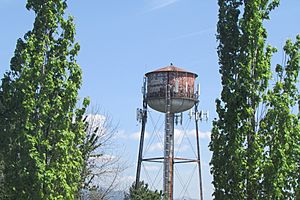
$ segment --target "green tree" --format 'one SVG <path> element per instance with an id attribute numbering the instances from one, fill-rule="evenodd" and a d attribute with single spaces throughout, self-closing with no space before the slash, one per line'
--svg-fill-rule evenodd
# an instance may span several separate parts
<path id="1" fill-rule="evenodd" d="M 260 139 L 260 145 L 264 150 L 262 156 L 262 164 L 260 167 L 260 174 L 262 174 L 261 193 L 260 198 L 267 199 L 295 199 L 299 198 L 300 190 L 300 186 L 299 182 L 300 176 L 300 137 L 299 92 L 297 88 L 297 85 L 300 68 L 300 35 L 298 35 L 294 44 L 291 40 L 287 41 L 284 47 L 285 54 L 287 61 L 284 67 L 278 64 L 275 69 L 277 76 L 277 80 L 273 88 L 269 89 L 267 94 L 264 97 L 267 109 L 265 117 L 260 122 L 260 128 L 258 132 Z M 298 105 L 298 114 L 294 111 Z"/>
<path id="2" fill-rule="evenodd" d="M 143 181 L 139 183 L 137 189 L 135 183 L 133 183 L 129 190 L 129 194 L 125 194 L 125 196 L 124 200 L 161 200 L 162 198 L 162 191 L 158 192 L 157 190 L 153 191 L 148 188 L 148 184 L 145 184 Z"/>
<path id="3" fill-rule="evenodd" d="M 214 119 L 210 147 L 213 154 L 211 161 L 211 171 L 213 175 L 213 183 L 215 188 L 214 197 L 218 199 L 282 199 L 295 196 L 295 192 L 299 186 L 299 154 L 299 145 L 299 129 L 299 121 L 298 116 L 292 113 L 292 109 L 298 102 L 299 95 L 295 85 L 299 69 L 299 52 L 298 43 L 299 37 L 294 45 L 289 41 L 285 47 L 285 51 L 289 60 L 286 67 L 277 67 L 277 73 L 287 72 L 288 85 L 283 91 L 275 87 L 270 89 L 270 81 L 272 77 L 271 68 L 271 58 L 276 49 L 266 45 L 267 32 L 262 23 L 269 18 L 269 13 L 280 3 L 276 0 L 255 0 L 251 1 L 235 0 L 219 0 L 219 17 L 217 38 L 219 42 L 218 51 L 219 61 L 223 87 L 220 99 L 216 99 L 218 119 Z M 278 98 L 273 98 L 277 95 L 286 97 Z M 278 134 L 273 134 L 276 129 Z M 276 85 L 284 85 L 277 82 Z M 284 115 L 279 114 L 284 111 Z M 280 79 L 285 82 L 284 78 Z"/>
<path id="4" fill-rule="evenodd" d="M 0 199 L 5 199 L 5 194 L 6 196 L 5 192 L 4 187 L 4 178 L 3 171 L 4 167 L 3 158 L 2 154 L 0 152 Z"/>
<path id="5" fill-rule="evenodd" d="M 5 199 L 6 194 L 4 184 L 4 159 L 3 154 L 4 156 L 3 148 L 4 142 L 3 138 L 1 138 L 0 141 L 0 199 Z M 1 98 L 2 92 L 0 87 L 0 137 L 2 137 L 1 131 L 4 125 L 5 124 L 1 123 L 4 119 L 3 118 L 2 112 L 3 114 L 4 107 L 1 101 Z"/>
<path id="6" fill-rule="evenodd" d="M 24 39 L 19 39 L 12 59 L 10 63 L 10 70 L 5 74 L 1 84 L 0 95 L 1 109 L 0 118 L 1 150 L 4 156 L 4 182 L 6 193 L 9 199 L 74 199 L 79 187 L 81 169 L 83 162 L 79 147 L 83 142 L 85 133 L 82 117 L 89 102 L 86 98 L 83 103 L 84 107 L 80 109 L 75 109 L 78 98 L 78 93 L 82 80 L 82 72 L 75 58 L 80 48 L 78 43 L 74 42 L 75 28 L 72 17 L 65 18 L 66 0 L 27 0 L 26 8 L 35 12 L 35 19 L 33 29 L 25 34 Z"/>

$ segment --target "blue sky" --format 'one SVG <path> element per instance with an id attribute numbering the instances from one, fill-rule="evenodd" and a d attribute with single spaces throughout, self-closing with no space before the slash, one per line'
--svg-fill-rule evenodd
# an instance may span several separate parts
<path id="1" fill-rule="evenodd" d="M 77 33 L 76 39 L 81 46 L 78 62 L 81 66 L 83 71 L 83 84 L 80 93 L 81 97 L 90 96 L 92 104 L 100 106 L 104 112 L 108 113 L 118 125 L 117 144 L 117 151 L 122 152 L 129 165 L 124 175 L 124 179 L 132 180 L 135 175 L 135 164 L 137 155 L 138 143 L 137 134 L 141 128 L 136 121 L 135 112 L 137 108 L 142 106 L 141 88 L 144 73 L 169 65 L 171 62 L 176 66 L 187 69 L 199 75 L 197 82 L 201 83 L 200 109 L 211 111 L 209 122 L 201 122 L 200 129 L 203 134 L 201 140 L 201 149 L 203 164 L 202 168 L 205 199 L 209 199 L 213 190 L 208 164 L 211 154 L 208 149 L 209 133 L 212 127 L 211 122 L 216 115 L 214 102 L 221 90 L 218 60 L 216 52 L 217 44 L 215 37 L 218 11 L 217 1 L 208 0 L 204 1 L 194 0 L 103 0 L 75 1 L 69 0 L 68 12 L 72 14 L 75 18 Z M 0 75 L 9 69 L 9 62 L 15 48 L 16 41 L 32 28 L 34 14 L 25 9 L 25 0 L 0 0 L 0 24 L 1 30 L 0 45 Z M 285 0 L 271 15 L 271 21 L 265 22 L 268 32 L 268 42 L 276 47 L 281 48 L 288 37 L 294 39 L 295 35 L 300 33 L 299 23 L 300 19 L 300 0 Z M 280 48 L 272 61 L 282 63 L 282 52 Z M 193 189 L 188 194 L 193 197 L 197 197 Z M 190 171 L 186 170 L 182 172 L 183 177 Z M 152 110 L 154 117 L 160 116 Z M 152 137 L 149 129 L 149 135 L 148 140 Z M 152 124 L 148 123 L 150 129 Z M 188 130 L 193 130 L 192 126 Z"/>

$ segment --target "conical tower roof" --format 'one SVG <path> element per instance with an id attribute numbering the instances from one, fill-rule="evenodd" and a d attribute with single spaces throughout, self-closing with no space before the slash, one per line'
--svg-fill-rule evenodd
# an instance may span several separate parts
<path id="1" fill-rule="evenodd" d="M 168 72 L 181 72 L 185 73 L 194 74 L 197 78 L 197 74 L 194 73 L 181 68 L 175 66 L 171 63 L 170 65 L 162 68 L 160 68 L 156 70 L 149 72 L 145 74 L 146 76 L 153 73 Z"/>

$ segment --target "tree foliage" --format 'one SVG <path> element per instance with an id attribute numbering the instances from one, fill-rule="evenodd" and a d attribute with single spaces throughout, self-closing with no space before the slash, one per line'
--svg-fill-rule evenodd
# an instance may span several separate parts
<path id="1" fill-rule="evenodd" d="M 84 141 L 84 125 L 82 121 L 82 117 L 89 102 L 86 98 L 83 103 L 85 108 L 75 109 L 78 98 L 78 91 L 81 85 L 81 70 L 76 61 L 76 57 L 80 48 L 78 43 L 75 43 L 75 28 L 72 17 L 65 18 L 66 0 L 27 0 L 26 8 L 35 12 L 35 19 L 33 29 L 25 34 L 24 39 L 19 39 L 12 59 L 10 63 L 10 70 L 5 74 L 1 84 L 0 97 L 0 124 L 1 150 L 4 156 L 4 173 L 6 193 L 9 199 L 73 199 L 78 189 L 83 161 L 79 147 Z"/>
<path id="2" fill-rule="evenodd" d="M 0 199 L 5 199 L 6 197 L 4 186 L 4 173 L 3 175 L 4 165 L 2 153 L 0 153 Z"/>
<path id="3" fill-rule="evenodd" d="M 262 163 L 260 173 L 262 177 L 262 181 L 260 185 L 262 190 L 261 198 L 282 199 L 295 199 L 299 198 L 300 192 L 300 133 L 299 92 L 297 88 L 297 85 L 300 68 L 300 35 L 298 35 L 295 44 L 289 39 L 284 46 L 284 50 L 286 54 L 287 61 L 285 66 L 277 65 L 275 71 L 276 69 L 277 80 L 273 88 L 269 89 L 267 93 L 264 97 L 267 109 L 265 117 L 260 122 L 260 129 L 258 133 L 260 137 L 261 148 L 265 148 L 262 155 Z M 298 115 L 294 110 L 298 110 Z"/>
<path id="4" fill-rule="evenodd" d="M 148 184 L 145 184 L 143 181 L 139 182 L 137 189 L 135 183 L 133 183 L 129 190 L 129 194 L 126 194 L 124 200 L 161 200 L 162 198 L 162 191 L 158 192 L 157 190 L 153 191 L 148 188 Z"/>
<path id="5" fill-rule="evenodd" d="M 213 182 L 215 189 L 214 195 L 216 199 L 279 199 L 294 198 L 299 190 L 299 147 L 299 115 L 292 111 L 299 103 L 299 93 L 296 86 L 299 69 L 299 35 L 294 44 L 289 40 L 284 47 L 287 61 L 283 66 L 277 64 L 276 73 L 278 80 L 272 88 L 270 84 L 272 81 L 271 56 L 277 50 L 266 44 L 267 32 L 263 25 L 264 21 L 269 18 L 270 11 L 279 5 L 279 1 L 259 0 L 248 1 L 238 0 L 219 0 L 219 17 L 217 38 L 219 42 L 218 51 L 219 61 L 223 87 L 220 99 L 216 99 L 218 119 L 214 119 L 210 147 L 213 154 L 211 161 L 211 171 L 213 175 Z"/>

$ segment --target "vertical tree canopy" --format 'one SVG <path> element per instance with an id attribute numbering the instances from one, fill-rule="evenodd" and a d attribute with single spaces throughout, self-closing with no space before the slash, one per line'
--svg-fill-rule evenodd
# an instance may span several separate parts
<path id="1" fill-rule="evenodd" d="M 299 93 L 297 87 L 300 54 L 299 52 L 300 36 L 297 36 L 295 44 L 289 39 L 284 48 L 286 56 L 286 63 L 276 66 L 275 74 L 272 75 L 271 58 L 276 49 L 266 44 L 267 32 L 263 25 L 264 21 L 268 19 L 270 11 L 280 4 L 278 0 L 255 0 L 251 1 L 241 0 L 219 0 L 219 20 L 217 25 L 218 54 L 223 87 L 220 99 L 216 99 L 218 119 L 214 119 L 210 147 L 213 154 L 211 161 L 211 171 L 213 175 L 213 184 L 215 188 L 214 197 L 218 199 L 286 199 L 299 197 L 299 182 L 300 172 L 299 164 L 300 148 L 299 139 L 300 135 L 299 110 Z M 277 77 L 275 83 L 271 82 L 273 77 Z"/>
<path id="2" fill-rule="evenodd" d="M 75 28 L 72 17 L 65 18 L 66 0 L 28 0 L 26 8 L 35 12 L 35 19 L 33 29 L 25 34 L 24 39 L 19 39 L 12 59 L 10 63 L 10 70 L 3 76 L 0 92 L 0 123 L 1 151 L 4 155 L 4 173 L 6 193 L 9 199 L 74 199 L 74 195 L 78 189 L 82 164 L 82 157 L 78 146 L 83 143 L 84 135 L 84 125 L 81 118 L 89 101 L 84 99 L 84 109 L 75 109 L 78 98 L 78 91 L 81 85 L 82 74 L 79 66 L 76 62 L 76 57 L 80 48 L 78 43 L 75 43 Z"/>

